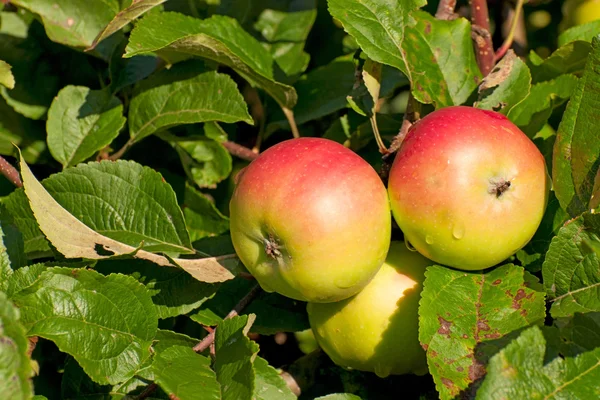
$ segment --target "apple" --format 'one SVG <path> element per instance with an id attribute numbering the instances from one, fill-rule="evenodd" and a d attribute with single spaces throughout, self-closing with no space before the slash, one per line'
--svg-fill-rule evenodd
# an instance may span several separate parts
<path id="1" fill-rule="evenodd" d="M 331 140 L 319 138 L 299 138 L 282 142 L 268 149 L 241 172 L 230 202 L 230 231 L 233 244 L 239 258 L 265 291 L 278 293 L 297 300 L 317 302 L 339 301 L 357 293 L 372 279 L 384 261 L 389 247 L 391 231 L 391 214 L 386 189 L 376 171 L 356 153 Z"/>
<path id="2" fill-rule="evenodd" d="M 442 264 L 464 270 L 480 270 L 496 265 L 518 251 L 532 238 L 542 219 L 547 202 L 550 184 L 544 157 L 532 141 L 516 126 L 500 113 L 463 106 L 454 106 L 434 111 L 412 126 L 396 156 L 390 171 L 388 187 L 393 216 L 410 244 L 427 258 Z"/>
<path id="3" fill-rule="evenodd" d="M 563 5 L 563 21 L 561 21 L 561 29 L 567 29 L 574 26 L 580 25 L 600 19 L 600 0 L 568 0 Z"/>
<path id="4" fill-rule="evenodd" d="M 334 303 L 308 303 L 307 308 L 310 324 L 319 345 L 332 360 L 339 366 L 365 371 L 375 372 L 380 377 L 396 374 L 414 373 L 420 375 L 427 373 L 427 365 L 425 353 L 418 340 L 418 309 L 424 276 L 425 268 L 433 263 L 418 253 L 410 250 L 401 242 L 392 242 L 386 261 L 371 282 L 358 294 L 348 299 Z"/>

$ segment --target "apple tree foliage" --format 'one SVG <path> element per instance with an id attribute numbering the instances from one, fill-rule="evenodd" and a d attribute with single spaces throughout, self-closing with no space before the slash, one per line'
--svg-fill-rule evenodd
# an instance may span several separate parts
<path id="1" fill-rule="evenodd" d="M 459 3 L 454 18 L 435 18 L 437 1 L 413 0 L 112 0 L 96 1 L 4 0 L 0 5 L 0 154 L 20 171 L 21 189 L 0 174 L 0 397 L 4 399 L 273 399 L 474 398 L 479 399 L 600 398 L 600 104 L 600 21 L 565 29 L 560 27 L 561 1 L 526 3 L 520 39 L 485 77 L 479 66 L 467 1 Z M 544 153 L 554 186 L 542 224 L 529 244 L 499 266 L 480 272 L 460 271 L 437 265 L 428 266 L 419 309 L 419 339 L 427 355 L 429 375 L 386 377 L 338 368 L 320 350 L 303 355 L 293 334 L 308 328 L 305 303 L 258 291 L 235 255 L 229 237 L 228 202 L 237 172 L 255 156 L 249 148 L 263 149 L 293 135 L 321 136 L 344 143 L 382 172 L 386 169 L 372 132 L 375 125 L 389 146 L 408 113 L 426 114 L 437 108 L 460 104 L 500 111 L 521 128 Z M 503 40 L 501 3 L 509 9 L 519 2 L 490 2 L 496 49 Z M 239 304 L 251 292 L 250 304 Z M 541 27 L 541 14 L 550 21 Z"/>

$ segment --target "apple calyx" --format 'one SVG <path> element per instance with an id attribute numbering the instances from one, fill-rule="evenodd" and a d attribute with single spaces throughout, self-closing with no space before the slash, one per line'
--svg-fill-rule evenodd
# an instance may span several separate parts
<path id="1" fill-rule="evenodd" d="M 272 258 L 275 259 L 282 257 L 282 254 L 280 250 L 280 245 L 277 241 L 272 233 L 268 233 L 268 238 L 264 238 L 263 240 L 265 251 L 266 254 Z"/>
<path id="2" fill-rule="evenodd" d="M 510 188 L 511 184 L 511 182 L 502 178 L 496 181 L 492 180 L 490 181 L 490 185 L 488 191 L 488 193 L 492 194 L 496 196 L 496 198 L 500 198 L 502 195 L 504 193 Z"/>

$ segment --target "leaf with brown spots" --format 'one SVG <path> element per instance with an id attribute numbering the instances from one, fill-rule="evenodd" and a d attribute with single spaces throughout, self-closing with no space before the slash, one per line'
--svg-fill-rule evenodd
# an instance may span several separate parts
<path id="1" fill-rule="evenodd" d="M 526 64 L 514 54 L 511 49 L 507 54 L 497 65 L 483 81 L 479 87 L 479 100 L 474 104 L 478 108 L 489 110 L 494 110 L 506 115 L 515 106 L 525 99 L 529 94 L 531 87 L 531 74 Z"/>
<path id="2" fill-rule="evenodd" d="M 533 324 L 542 323 L 545 317 L 544 294 L 534 278 L 520 267 L 509 264 L 484 272 L 471 272 L 459 271 L 440 266 L 435 266 L 428 268 L 419 310 L 419 339 L 427 354 L 429 370 L 433 377 L 442 400 L 451 399 L 475 388 L 485 374 L 485 363 L 506 341 L 506 335 Z"/>

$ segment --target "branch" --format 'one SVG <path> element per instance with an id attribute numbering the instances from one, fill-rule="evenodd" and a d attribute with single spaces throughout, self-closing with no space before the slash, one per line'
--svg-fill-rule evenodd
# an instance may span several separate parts
<path id="1" fill-rule="evenodd" d="M 121 149 L 111 155 L 111 156 L 107 158 L 112 161 L 115 161 L 121 158 L 129 149 L 133 144 L 133 142 L 130 138 Z"/>
<path id="2" fill-rule="evenodd" d="M 15 167 L 13 166 L 0 155 L 0 173 L 4 176 L 13 184 L 17 187 L 22 187 L 23 185 L 19 173 Z"/>
<path id="3" fill-rule="evenodd" d="M 511 23 L 510 30 L 504 42 L 500 48 L 496 51 L 495 56 L 495 62 L 501 59 L 512 45 L 515 35 L 516 30 L 519 24 L 524 3 L 524 0 L 517 0 L 517 3 L 515 7 L 513 17 Z"/>
<path id="4" fill-rule="evenodd" d="M 257 158 L 259 154 L 255 152 L 248 148 L 231 141 L 226 141 L 221 143 L 229 153 L 241 159 L 248 161 L 252 161 Z"/>
<path id="5" fill-rule="evenodd" d="M 257 282 L 250 290 L 238 303 L 227 315 L 224 319 L 230 319 L 239 314 L 262 290 L 259 284 Z M 193 350 L 198 353 L 202 352 L 208 348 L 214 343 L 216 328 L 215 328 L 203 339 L 193 347 Z M 143 400 L 150 396 L 158 387 L 157 383 L 152 383 L 145 388 L 145 389 L 137 398 L 137 400 Z"/>
<path id="6" fill-rule="evenodd" d="M 224 319 L 229 319 L 234 317 L 238 315 L 262 290 L 259 284 L 257 282 L 252 288 L 238 303 L 227 315 Z M 196 345 L 193 348 L 194 351 L 200 353 L 207 349 L 214 341 L 216 330 L 216 328 Z"/>
<path id="7" fill-rule="evenodd" d="M 437 11 L 435 17 L 440 20 L 452 20 L 458 18 L 454 11 L 456 6 L 457 0 L 440 0 Z"/>
<path id="8" fill-rule="evenodd" d="M 486 0 L 470 0 L 472 25 L 472 37 L 475 43 L 477 62 L 481 72 L 484 77 L 493 69 L 494 63 L 494 53 L 491 34 L 490 36 L 489 14 Z"/>

